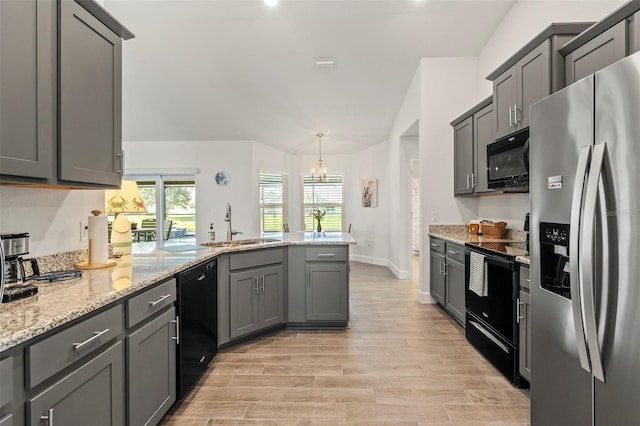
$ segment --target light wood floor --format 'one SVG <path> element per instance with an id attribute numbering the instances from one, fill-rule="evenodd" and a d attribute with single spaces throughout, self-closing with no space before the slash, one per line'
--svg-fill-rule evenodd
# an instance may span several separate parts
<path id="1" fill-rule="evenodd" d="M 272 425 L 313 424 L 489 425 L 523 425 L 529 423 L 529 401 L 526 394 L 512 387 L 464 338 L 463 330 L 452 322 L 438 307 L 417 303 L 418 280 L 397 280 L 386 268 L 358 263 L 351 263 L 350 328 L 343 331 L 302 331 L 282 330 L 220 352 L 200 383 L 184 400 L 177 403 L 163 420 L 162 425 L 268 424 Z"/>

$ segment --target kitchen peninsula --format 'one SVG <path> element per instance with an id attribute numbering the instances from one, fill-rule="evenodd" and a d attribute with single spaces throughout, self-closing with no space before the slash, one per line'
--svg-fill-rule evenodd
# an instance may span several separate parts
<path id="1" fill-rule="evenodd" d="M 218 345 L 223 346 L 284 326 L 323 328 L 347 327 L 348 321 L 348 246 L 357 242 L 347 233 L 329 232 L 321 236 L 303 232 L 281 234 L 246 244 L 242 241 L 187 251 L 156 250 L 151 253 L 123 256 L 116 267 L 102 270 L 85 271 L 82 277 L 62 283 L 39 283 L 39 294 L 0 306 L 0 371 L 2 387 L 0 394 L 0 419 L 12 419 L 13 424 L 34 424 L 41 418 L 53 415 L 53 407 L 59 407 L 56 420 L 64 424 L 64 406 L 81 409 L 81 394 L 111 393 L 111 398 L 90 398 L 89 408 L 82 408 L 80 415 L 104 416 L 108 424 L 138 424 L 138 419 L 160 419 L 175 400 L 175 386 L 168 384 L 175 380 L 175 342 L 179 341 L 176 306 L 176 275 L 208 262 L 217 261 L 217 303 L 208 310 L 217 311 Z M 258 278 L 262 278 L 262 294 L 265 287 L 265 277 L 271 269 L 278 271 L 282 280 L 275 305 L 282 308 L 279 320 L 262 327 L 238 331 L 238 300 L 247 300 L 233 288 L 246 274 L 249 278 L 251 296 L 258 287 Z M 133 375 L 160 366 L 166 379 L 150 389 L 138 389 L 143 380 Z M 132 368 L 142 345 L 155 339 L 164 345 L 165 351 L 152 350 L 153 359 L 146 359 L 144 368 Z M 139 399 L 142 391 L 161 395 L 145 406 Z M 336 303 L 335 309 L 326 309 L 329 303 Z M 62 263 L 55 268 L 72 266 Z"/>

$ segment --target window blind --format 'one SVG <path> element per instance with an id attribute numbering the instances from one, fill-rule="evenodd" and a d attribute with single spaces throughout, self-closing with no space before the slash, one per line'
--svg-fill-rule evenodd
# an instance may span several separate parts
<path id="1" fill-rule="evenodd" d="M 259 173 L 260 202 L 260 228 L 261 232 L 282 232 L 284 224 L 289 222 L 288 213 L 288 175 L 269 173 Z"/>
<path id="2" fill-rule="evenodd" d="M 327 175 L 327 182 L 318 182 L 314 179 L 312 180 L 310 175 L 302 176 L 302 186 L 303 190 L 302 199 L 303 200 L 302 209 L 303 221 L 306 230 L 312 230 L 317 229 L 317 222 L 312 215 L 313 208 L 327 211 L 321 222 L 323 231 L 343 231 L 343 207 L 344 203 L 343 192 L 343 176 L 339 175 Z"/>

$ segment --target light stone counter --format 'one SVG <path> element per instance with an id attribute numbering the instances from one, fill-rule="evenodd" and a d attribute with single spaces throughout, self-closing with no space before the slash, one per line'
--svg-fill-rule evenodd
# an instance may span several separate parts
<path id="1" fill-rule="evenodd" d="M 465 225 L 429 225 L 429 236 L 431 236 L 462 245 L 468 242 L 481 243 L 524 243 L 526 240 L 526 235 L 525 231 L 509 229 L 509 228 L 506 229 L 505 238 L 500 239 L 485 237 L 481 234 L 476 235 L 468 233 L 468 227 Z"/>
<path id="2" fill-rule="evenodd" d="M 221 254 L 266 248 L 293 245 L 338 245 L 357 244 L 350 234 L 339 232 L 328 232 L 321 236 L 314 235 L 310 232 L 295 232 L 286 234 L 265 235 L 260 238 L 278 239 L 274 242 L 224 247 L 207 247 L 197 250 L 172 252 L 154 248 L 148 253 L 123 256 L 115 267 L 99 270 L 83 271 L 83 277 L 67 281 L 48 283 L 36 283 L 39 290 L 38 294 L 21 300 L 0 304 L 0 353 L 91 312 L 123 298 L 158 282 L 172 277 L 178 272 Z M 77 262 L 77 257 L 64 253 L 59 256 L 59 264 L 50 261 L 46 270 L 55 269 L 69 269 L 73 264 L 68 263 L 70 258 Z"/>

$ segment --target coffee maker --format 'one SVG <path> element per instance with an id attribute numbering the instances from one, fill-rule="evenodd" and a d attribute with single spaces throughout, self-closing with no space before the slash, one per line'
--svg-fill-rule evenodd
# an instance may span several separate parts
<path id="1" fill-rule="evenodd" d="M 2 257 L 2 276 L 0 282 L 0 295 L 2 302 L 7 302 L 31 295 L 37 293 L 37 287 L 25 283 L 26 277 L 22 256 L 29 253 L 29 233 L 17 233 L 13 234 L 4 234 L 0 235 L 0 257 Z"/>

